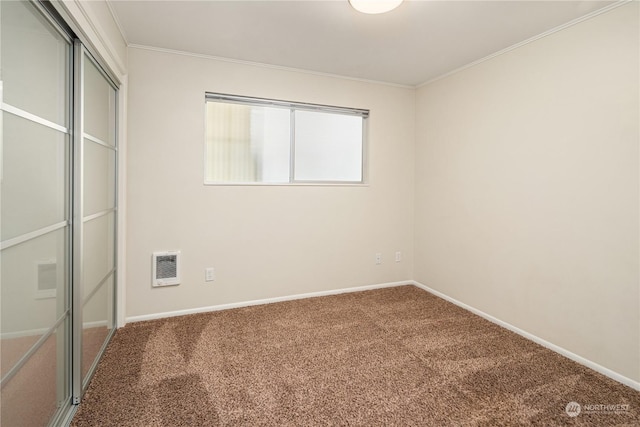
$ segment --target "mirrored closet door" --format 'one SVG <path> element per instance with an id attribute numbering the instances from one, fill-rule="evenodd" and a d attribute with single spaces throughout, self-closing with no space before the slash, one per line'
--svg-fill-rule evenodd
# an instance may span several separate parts
<path id="1" fill-rule="evenodd" d="M 35 5 L 27 2 L 1 1 L 1 29 L 2 131 L 1 210 L 0 348 L 1 382 L 0 400 L 2 425 L 45 425 L 70 398 L 70 238 L 71 110 L 71 69 L 72 45 L 69 36 L 57 29 Z"/>
<path id="2" fill-rule="evenodd" d="M 116 262 L 117 86 L 104 70 L 55 12 L 35 1 L 0 1 L 0 157 L 0 425 L 33 426 L 57 425 L 68 415 L 73 404 L 78 402 L 114 329 L 115 310 Z"/>
<path id="3" fill-rule="evenodd" d="M 76 41 L 76 87 L 81 88 L 76 93 L 76 115 L 75 164 L 74 194 L 82 196 L 74 199 L 74 282 L 82 284 L 73 305 L 81 308 L 74 318 L 74 340 L 80 344 L 73 349 L 78 353 L 74 356 L 82 361 L 75 373 L 74 396 L 79 396 L 84 388 L 115 325 L 115 312 L 114 308 L 116 267 L 115 263 L 116 211 L 116 90 L 109 78 L 105 75 L 80 43 Z"/>

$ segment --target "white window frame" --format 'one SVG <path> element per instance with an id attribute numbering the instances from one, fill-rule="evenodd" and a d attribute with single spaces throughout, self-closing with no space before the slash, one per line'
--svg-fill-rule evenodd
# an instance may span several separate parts
<path id="1" fill-rule="evenodd" d="M 366 109 L 351 108 L 271 99 L 218 93 L 206 92 L 204 105 L 205 129 L 208 125 L 206 117 L 206 106 L 208 102 L 218 102 L 254 106 L 273 107 L 287 109 L 291 111 L 290 132 L 290 169 L 288 182 L 224 182 L 207 180 L 207 142 L 205 136 L 203 165 L 204 177 L 204 184 L 208 186 L 297 186 L 301 185 L 316 186 L 368 186 L 368 120 L 370 111 Z M 315 180 L 311 181 L 295 180 L 295 118 L 294 111 L 312 111 L 362 117 L 361 181 L 343 181 L 331 180 L 325 181 Z"/>

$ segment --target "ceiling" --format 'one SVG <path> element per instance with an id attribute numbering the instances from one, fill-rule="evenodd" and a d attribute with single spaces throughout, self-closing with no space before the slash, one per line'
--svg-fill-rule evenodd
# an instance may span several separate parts
<path id="1" fill-rule="evenodd" d="M 147 1 L 110 0 L 112 9 L 128 43 L 293 68 L 362 79 L 412 86 L 420 84 L 609 5 L 611 1 L 461 1 L 407 0 L 391 13 L 367 16 L 352 9 L 347 0 L 249 1 Z"/>

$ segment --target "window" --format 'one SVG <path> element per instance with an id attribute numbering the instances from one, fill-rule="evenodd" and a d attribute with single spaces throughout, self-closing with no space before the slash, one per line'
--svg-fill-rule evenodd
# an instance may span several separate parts
<path id="1" fill-rule="evenodd" d="M 367 110 L 280 101 L 219 94 L 207 93 L 205 98 L 206 104 L 205 179 L 205 184 L 285 184 L 308 183 L 360 184 L 365 182 L 365 164 L 364 160 Z"/>

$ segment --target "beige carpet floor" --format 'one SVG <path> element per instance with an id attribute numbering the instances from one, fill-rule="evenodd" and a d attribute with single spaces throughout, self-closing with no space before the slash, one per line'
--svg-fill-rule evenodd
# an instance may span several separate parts
<path id="1" fill-rule="evenodd" d="M 415 287 L 405 286 L 378 290 L 286 302 L 130 324 L 116 332 L 73 421 L 72 426 L 202 426 L 233 425 L 260 426 L 315 426 L 338 425 L 361 426 L 460 426 L 553 425 L 640 426 L 640 393 L 593 371 Z M 582 412 L 571 418 L 565 409 L 570 402 L 578 403 Z"/>

